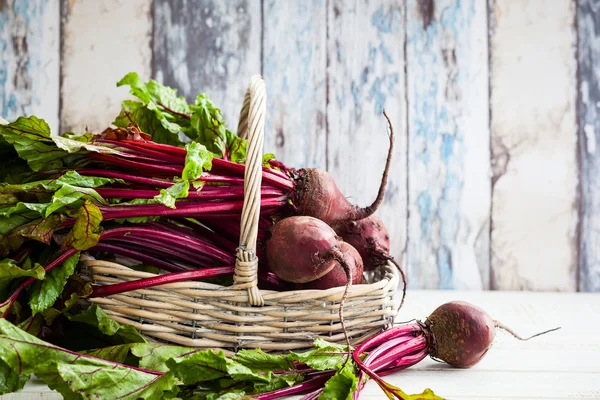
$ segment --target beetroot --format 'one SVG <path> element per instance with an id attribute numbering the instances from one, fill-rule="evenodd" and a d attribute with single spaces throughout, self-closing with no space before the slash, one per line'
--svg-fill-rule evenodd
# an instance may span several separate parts
<path id="1" fill-rule="evenodd" d="M 345 286 L 348 281 L 346 272 L 338 262 L 330 261 L 335 263 L 334 268 L 330 270 L 330 272 L 318 279 L 299 285 L 298 285 L 300 289 L 316 289 L 323 290 L 331 288 Z M 357 250 L 348 243 L 342 242 L 340 245 L 340 249 L 343 254 L 343 258 L 352 270 L 352 284 L 363 284 L 363 262 Z"/>
<path id="2" fill-rule="evenodd" d="M 367 218 L 357 221 L 351 221 L 339 226 L 335 232 L 346 242 L 352 245 L 359 253 L 364 263 L 364 267 L 366 271 L 370 271 L 381 265 L 387 263 L 390 258 L 390 239 L 389 234 L 382 220 L 374 214 Z"/>
<path id="3" fill-rule="evenodd" d="M 326 171 L 319 169 L 307 168 L 296 171 L 296 186 L 293 199 L 300 214 L 315 217 L 335 228 L 349 221 L 358 221 L 369 217 L 376 211 L 383 201 L 394 147 L 394 134 L 391 122 L 384 109 L 383 113 L 388 123 L 389 133 L 389 148 L 379 190 L 376 198 L 372 204 L 363 208 L 351 204 L 339 189 L 332 176 Z"/>
<path id="4" fill-rule="evenodd" d="M 441 360 L 456 368 L 468 368 L 478 363 L 488 351 L 494 341 L 496 328 L 505 330 L 517 339 L 525 341 L 537 336 L 559 329 L 555 328 L 524 338 L 518 335 L 500 322 L 495 320 L 479 307 L 463 301 L 454 301 L 443 304 L 433 311 L 424 323 L 417 321 L 394 326 L 362 342 L 353 352 L 353 358 L 360 370 L 359 381 L 359 390 L 366 384 L 365 374 L 374 380 L 390 398 L 405 399 L 399 389 L 383 380 L 382 376 L 407 368 L 418 363 L 428 355 Z M 369 353 L 365 358 L 361 357 L 365 352 Z"/>
<path id="5" fill-rule="evenodd" d="M 316 218 L 305 216 L 293 216 L 284 219 L 275 224 L 271 231 L 271 237 L 267 240 L 266 247 L 267 262 L 270 269 L 282 280 L 297 283 L 304 283 L 316 280 L 330 272 L 336 266 L 334 251 L 340 252 L 341 239 L 335 233 L 331 227 Z"/>
<path id="6" fill-rule="evenodd" d="M 478 363 L 486 353 L 492 344 L 495 337 L 495 321 L 482 309 L 466 302 L 456 301 L 444 304 L 436 309 L 426 320 L 425 325 L 430 331 L 434 338 L 430 353 L 432 357 L 440 359 L 453 366 L 463 368 L 470 367 Z"/>
<path id="7" fill-rule="evenodd" d="M 345 245 L 332 228 L 324 222 L 314 217 L 302 216 L 293 216 L 283 219 L 275 224 L 271 230 L 271 237 L 267 240 L 266 247 L 267 263 L 272 272 L 282 280 L 295 283 L 304 283 L 314 281 L 325 276 L 337 266 L 341 267 L 346 275 L 345 289 L 340 302 L 339 315 L 342 328 L 349 351 L 350 343 L 345 327 L 343 315 L 343 307 L 353 282 L 353 269 L 346 260 L 346 256 L 343 251 Z M 356 251 L 355 256 L 360 257 Z"/>

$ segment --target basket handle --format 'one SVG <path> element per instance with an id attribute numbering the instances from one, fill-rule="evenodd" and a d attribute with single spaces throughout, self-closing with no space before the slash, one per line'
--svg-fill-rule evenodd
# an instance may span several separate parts
<path id="1" fill-rule="evenodd" d="M 241 219 L 241 229 L 239 245 L 236 251 L 236 260 L 233 289 L 248 289 L 248 303 L 252 306 L 264 306 L 264 301 L 257 285 L 258 281 L 258 258 L 256 254 L 256 246 L 260 213 L 262 170 L 262 161 L 264 138 L 264 130 L 266 111 L 266 92 L 265 83 L 260 75 L 254 75 L 247 90 L 241 112 L 238 127 L 238 135 L 242 138 L 248 138 L 244 178 L 244 201 Z"/>

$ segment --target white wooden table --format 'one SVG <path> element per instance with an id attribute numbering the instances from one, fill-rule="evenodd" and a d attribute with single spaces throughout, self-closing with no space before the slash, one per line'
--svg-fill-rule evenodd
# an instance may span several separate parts
<path id="1" fill-rule="evenodd" d="M 400 313 L 399 320 L 423 319 L 440 304 L 452 300 L 465 300 L 480 306 L 491 314 L 493 318 L 500 320 L 524 336 L 561 325 L 561 330 L 524 342 L 517 341 L 502 331 L 498 332 L 495 344 L 482 361 L 472 368 L 464 370 L 453 369 L 428 358 L 416 366 L 384 378 L 409 393 L 417 393 L 429 387 L 441 397 L 454 400 L 520 399 L 524 400 L 545 399 L 549 400 L 600 399 L 600 294 L 566 293 L 422 291 L 409 291 L 406 303 Z M 0 396 L 1 400 L 48 400 L 61 399 L 60 395 L 45 388 L 42 384 L 31 382 L 18 394 Z M 361 395 L 361 399 L 382 399 L 386 397 L 374 382 L 369 382 Z M 289 399 L 300 399 L 296 396 Z"/>

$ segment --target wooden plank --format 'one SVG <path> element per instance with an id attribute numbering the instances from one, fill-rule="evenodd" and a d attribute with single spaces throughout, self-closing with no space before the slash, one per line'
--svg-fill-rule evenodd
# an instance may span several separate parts
<path id="1" fill-rule="evenodd" d="M 521 2 L 498 0 L 491 6 L 490 19 L 494 22 L 490 40 L 491 64 L 490 68 L 493 189 L 491 247 L 492 287 L 496 289 L 572 291 L 576 289 L 577 246 L 576 242 L 577 214 L 577 132 L 575 116 L 576 81 L 575 32 L 575 7 L 572 1 L 555 2 L 550 8 L 545 0 Z"/>
<path id="2" fill-rule="evenodd" d="M 150 42 L 152 25 L 150 16 L 151 0 L 133 0 L 129 1 L 111 0 L 63 0 L 62 10 L 63 28 L 62 80 L 61 91 L 62 100 L 61 117 L 61 126 L 63 131 L 83 132 L 87 127 L 90 131 L 101 131 L 110 125 L 119 112 L 122 100 L 129 97 L 127 88 L 117 88 L 116 83 L 129 72 L 137 72 L 144 79 L 150 78 L 151 51 Z"/>
<path id="3" fill-rule="evenodd" d="M 326 2 L 322 0 L 292 0 L 286 1 L 264 0 L 263 5 L 264 18 L 263 27 L 263 73 L 267 86 L 268 95 L 267 104 L 267 118 L 265 128 L 265 151 L 273 153 L 289 167 L 305 167 L 326 168 L 326 24 Z"/>
<path id="4" fill-rule="evenodd" d="M 376 213 L 385 223 L 391 237 L 391 254 L 398 260 L 402 260 L 406 239 L 406 209 L 407 205 L 406 182 L 407 177 L 406 164 L 406 126 L 405 77 L 401 67 L 404 63 L 404 7 L 394 0 L 361 1 L 350 2 L 337 0 L 329 2 L 328 19 L 329 32 L 328 41 L 328 84 L 327 127 L 328 169 L 343 193 L 355 204 L 363 206 L 371 204 L 377 193 L 389 146 L 386 122 L 381 112 L 384 106 L 393 124 L 395 135 L 394 153 L 384 202 Z"/>
<path id="5" fill-rule="evenodd" d="M 245 93 L 252 75 L 261 73 L 261 9 L 260 2 L 248 0 L 223 1 L 213 0 L 203 0 L 191 2 L 182 2 L 178 0 L 155 0 L 154 42 L 154 75 L 157 80 L 176 88 L 191 102 L 201 93 L 206 93 L 221 110 L 228 126 L 235 132 Z"/>
<path id="6" fill-rule="evenodd" d="M 53 133 L 58 131 L 59 86 L 59 62 L 60 30 L 59 3 L 54 0 L 37 0 L 26 2 L 15 0 L 0 1 L 0 115 L 11 122 L 20 116 L 35 115 L 47 121 Z"/>
<path id="7" fill-rule="evenodd" d="M 579 70 L 578 105 L 578 122 L 581 165 L 581 220 L 579 264 L 580 271 L 579 278 L 579 290 L 586 291 L 600 291 L 600 182 L 598 178 L 600 174 L 600 152 L 598 145 L 600 138 L 600 72 L 596 66 L 600 63 L 600 8 L 598 2 L 589 0 L 582 0 L 577 3 L 578 51 Z"/>
<path id="8" fill-rule="evenodd" d="M 408 231 L 408 278 L 411 287 L 453 289 L 486 289 L 489 285 L 490 160 L 489 153 L 487 17 L 486 3 L 479 1 L 426 1 L 410 0 L 407 11 L 407 40 L 408 124 L 409 208 Z"/>

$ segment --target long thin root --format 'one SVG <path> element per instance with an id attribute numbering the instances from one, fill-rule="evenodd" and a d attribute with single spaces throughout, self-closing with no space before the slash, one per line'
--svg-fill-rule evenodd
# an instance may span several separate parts
<path id="1" fill-rule="evenodd" d="M 401 301 L 397 309 L 397 312 L 399 312 L 403 305 L 405 300 L 407 287 L 407 281 L 406 276 L 404 272 L 401 267 L 393 257 L 389 256 L 387 257 L 388 261 L 392 262 L 397 268 L 400 273 L 402 280 L 403 284 L 403 288 Z"/>
<path id="2" fill-rule="evenodd" d="M 352 220 L 361 220 L 370 216 L 377 210 L 382 203 L 384 198 L 392 157 L 394 146 L 394 132 L 392 124 L 384 108 L 383 114 L 387 121 L 389 132 L 389 148 L 384 171 L 377 196 L 373 203 L 369 206 L 362 208 L 356 208 Z"/>
<path id="3" fill-rule="evenodd" d="M 339 314 L 340 322 L 344 335 L 347 346 L 347 354 L 346 359 L 342 367 L 346 365 L 350 359 L 351 353 L 351 346 L 344 320 L 343 313 L 343 308 L 346 301 L 348 297 L 349 291 L 352 286 L 353 275 L 351 269 L 344 259 L 343 254 L 340 250 L 333 250 L 333 259 L 340 263 L 345 272 L 347 277 L 347 281 L 343 295 L 340 302 Z"/>
<path id="4" fill-rule="evenodd" d="M 560 329 L 560 327 L 558 327 L 551 329 L 538 333 L 526 338 L 524 338 L 519 335 L 513 330 L 499 321 L 495 320 L 494 321 L 495 327 L 504 330 L 517 339 L 522 341 L 526 341 L 535 337 Z"/>

